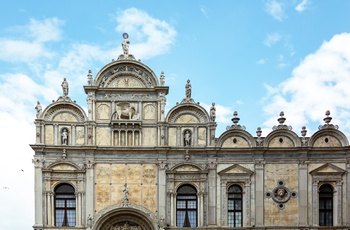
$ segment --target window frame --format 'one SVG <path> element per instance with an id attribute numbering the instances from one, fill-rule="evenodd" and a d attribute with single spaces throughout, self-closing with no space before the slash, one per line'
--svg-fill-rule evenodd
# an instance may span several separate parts
<path id="1" fill-rule="evenodd" d="M 227 223 L 228 227 L 243 227 L 243 189 L 240 185 L 236 184 L 233 184 L 229 186 L 227 192 Z M 240 213 L 241 218 L 239 224 L 236 224 L 236 213 Z M 232 212 L 233 216 L 233 223 L 231 226 L 229 219 L 229 217 Z M 232 188 L 235 187 L 239 189 L 241 191 L 237 192 L 233 191 L 231 193 L 230 189 Z M 240 203 L 240 209 L 236 209 L 236 206 L 238 200 Z M 230 201 L 234 202 L 233 203 L 233 209 L 230 209 Z M 239 197 L 235 197 L 235 195 L 239 195 Z"/>
<path id="2" fill-rule="evenodd" d="M 75 187 L 70 184 L 66 183 L 62 183 L 58 185 L 57 185 L 54 190 L 54 226 L 59 227 L 75 227 L 77 223 L 76 224 L 77 209 L 77 205 L 75 191 Z M 62 225 L 58 224 L 57 219 L 57 211 L 63 211 L 63 220 Z M 62 192 L 56 190 L 58 190 L 64 186 L 68 186 L 74 191 Z M 70 220 L 73 222 L 70 222 L 69 217 L 69 211 L 74 211 L 74 218 Z M 62 201 L 64 202 L 63 207 L 58 207 L 57 203 L 58 201 Z M 70 205 L 69 201 L 74 201 Z M 69 207 L 73 204 L 75 206 L 71 207 Z M 61 196 L 63 197 L 58 197 Z"/>
<path id="3" fill-rule="evenodd" d="M 185 228 L 187 227 L 194 228 L 198 227 L 198 202 L 197 189 L 193 186 L 190 184 L 184 184 L 180 186 L 179 186 L 177 190 L 176 201 L 176 226 L 180 228 Z M 184 223 L 182 226 L 179 226 L 179 212 L 185 212 Z M 191 212 L 195 211 L 195 226 L 190 226 L 192 225 L 190 220 L 189 213 L 189 212 L 193 211 Z M 187 192 L 182 193 L 180 190 L 184 188 L 188 187 L 194 190 L 193 193 Z M 185 201 L 185 208 L 180 208 L 178 207 L 179 201 Z M 195 208 L 192 208 L 188 207 L 190 201 L 195 201 Z M 188 227 L 186 224 L 187 220 L 189 225 Z"/>

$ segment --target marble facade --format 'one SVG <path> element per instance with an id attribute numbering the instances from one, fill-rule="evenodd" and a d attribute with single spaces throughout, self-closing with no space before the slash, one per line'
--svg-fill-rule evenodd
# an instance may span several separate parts
<path id="1" fill-rule="evenodd" d="M 128 36 L 124 34 L 123 48 L 124 53 L 101 69 L 92 80 L 91 70 L 88 75 L 88 83 L 84 88 L 87 98 L 87 111 L 70 99 L 68 91 L 37 114 L 36 121 L 36 143 L 30 145 L 35 152 L 33 161 L 35 169 L 35 217 L 34 230 L 57 229 L 130 230 L 159 230 L 181 228 L 177 223 L 177 204 L 180 188 L 189 184 L 196 192 L 196 229 L 219 229 L 236 228 L 229 224 L 229 188 L 234 185 L 242 189 L 242 216 L 240 229 L 350 229 L 350 161 L 348 139 L 331 120 L 330 112 L 326 112 L 324 122 L 316 133 L 308 135 L 304 127 L 300 132 L 301 136 L 286 124 L 286 117 L 281 113 L 272 131 L 266 136 L 262 136 L 260 129 L 252 136 L 239 122 L 238 112 L 232 117 L 233 124 L 222 134 L 216 135 L 215 103 L 209 112 L 191 97 L 192 85 L 186 85 L 187 92 L 182 100 L 165 113 L 166 97 L 170 89 L 166 85 L 163 71 L 158 79 L 151 69 L 128 52 L 129 43 Z M 73 227 L 64 222 L 63 226 L 57 226 L 56 188 L 65 183 L 74 189 L 75 203 Z M 320 227 L 320 187 L 326 184 L 332 187 L 332 226 Z"/>

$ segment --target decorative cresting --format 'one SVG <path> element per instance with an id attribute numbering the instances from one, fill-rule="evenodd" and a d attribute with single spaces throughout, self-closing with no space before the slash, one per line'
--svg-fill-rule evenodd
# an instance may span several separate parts
<path id="1" fill-rule="evenodd" d="M 292 127 L 290 126 L 285 125 L 284 123 L 286 119 L 284 116 L 284 112 L 283 111 L 280 113 L 280 117 L 276 120 L 280 123 L 276 126 L 273 126 L 273 131 L 270 133 L 265 137 L 263 142 L 262 142 L 264 147 L 297 147 L 301 146 L 301 140 L 299 136 L 294 132 L 292 131 Z"/>
<path id="2" fill-rule="evenodd" d="M 276 204 L 277 202 L 277 208 L 281 210 L 285 208 L 285 203 L 287 203 L 290 199 L 291 198 L 296 198 L 297 196 L 297 192 L 293 191 L 292 191 L 288 188 L 283 180 L 279 180 L 277 183 L 277 186 L 271 191 L 266 192 L 265 195 L 268 198 L 272 198 L 272 199 Z"/>
<path id="3" fill-rule="evenodd" d="M 92 230 L 158 230 L 158 219 L 156 215 L 149 210 L 144 207 L 131 203 L 125 208 L 124 203 L 114 205 L 110 206 L 102 210 L 95 215 L 94 219 L 91 220 Z"/>
<path id="4" fill-rule="evenodd" d="M 231 119 L 233 123 L 233 125 L 229 126 L 227 126 L 226 131 L 218 138 L 217 145 L 218 147 L 229 148 L 234 148 L 251 147 L 255 147 L 256 145 L 254 138 L 251 134 L 246 131 L 245 130 L 245 126 L 242 126 L 238 123 L 240 119 L 238 116 L 238 114 L 236 110 L 233 114 L 234 117 Z"/>
<path id="5" fill-rule="evenodd" d="M 327 116 L 323 119 L 325 123 L 325 124 L 319 126 L 319 130 L 312 135 L 309 140 L 309 146 L 320 147 L 341 147 L 349 145 L 348 139 L 347 138 L 342 132 L 338 130 L 338 125 L 334 125 L 330 123 L 332 119 L 332 117 L 330 117 L 330 112 L 328 109 L 325 114 Z"/>

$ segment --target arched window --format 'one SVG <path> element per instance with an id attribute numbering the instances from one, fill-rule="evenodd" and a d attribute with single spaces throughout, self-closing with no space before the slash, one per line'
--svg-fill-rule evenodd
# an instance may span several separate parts
<path id="1" fill-rule="evenodd" d="M 76 224 L 76 200 L 74 187 L 68 184 L 62 184 L 58 186 L 57 186 L 55 190 L 55 225 L 56 227 L 67 226 L 75 226 Z"/>
<path id="2" fill-rule="evenodd" d="M 233 185 L 228 188 L 228 227 L 242 227 L 243 219 L 243 212 L 242 207 L 243 199 L 243 195 L 241 187 L 237 185 Z"/>
<path id="3" fill-rule="evenodd" d="M 177 190 L 176 203 L 176 212 L 177 216 L 176 219 L 176 223 L 177 227 L 197 227 L 197 193 L 196 189 L 192 186 L 188 185 L 183 185 Z"/>
<path id="4" fill-rule="evenodd" d="M 319 192 L 319 225 L 322 226 L 333 226 L 333 188 L 330 184 L 325 184 L 320 187 Z"/>

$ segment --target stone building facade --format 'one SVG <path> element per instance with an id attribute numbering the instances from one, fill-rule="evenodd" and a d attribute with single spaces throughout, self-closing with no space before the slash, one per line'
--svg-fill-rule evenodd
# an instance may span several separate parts
<path id="1" fill-rule="evenodd" d="M 164 72 L 157 77 L 153 71 L 130 54 L 128 36 L 124 33 L 123 54 L 103 67 L 94 78 L 89 70 L 88 82 L 84 89 L 87 96 L 87 112 L 69 97 L 69 88 L 67 78 L 62 83 L 63 95 L 43 109 L 38 101 L 37 107 L 36 130 L 36 143 L 31 146 L 35 153 L 33 161 L 35 169 L 35 217 L 34 230 L 54 229 L 131 230 L 169 230 L 178 228 L 221 229 L 235 228 L 240 229 L 350 229 L 350 160 L 348 139 L 332 122 L 328 111 L 318 131 L 308 136 L 305 127 L 298 134 L 285 124 L 286 119 L 282 111 L 271 132 L 264 138 L 259 127 L 253 136 L 240 124 L 238 114 L 234 113 L 231 124 L 223 134 L 216 135 L 215 103 L 208 112 L 191 97 L 192 84 L 187 80 L 185 97 L 165 114 L 166 97 L 169 89 L 165 84 Z"/>

